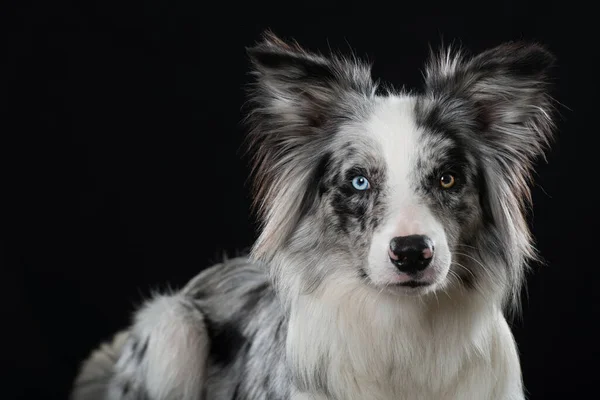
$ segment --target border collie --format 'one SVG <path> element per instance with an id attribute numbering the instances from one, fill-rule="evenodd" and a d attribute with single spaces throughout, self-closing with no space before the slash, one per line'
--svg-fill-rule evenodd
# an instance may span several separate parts
<path id="1" fill-rule="evenodd" d="M 534 164 L 553 144 L 553 101 L 549 93 L 549 72 L 555 57 L 537 43 L 510 42 L 473 56 L 452 48 L 433 53 L 425 69 L 423 90 L 415 93 L 380 87 L 371 77 L 370 66 L 354 57 L 316 54 L 269 34 L 248 50 L 255 79 L 250 91 L 249 136 L 253 156 L 254 196 L 262 223 L 260 235 L 249 256 L 230 259 L 206 269 L 179 291 L 152 297 L 135 314 L 131 327 L 93 353 L 83 365 L 71 396 L 77 400 L 226 400 L 435 400 L 525 399 L 517 347 L 507 321 L 509 311 L 517 311 L 527 264 L 537 256 L 526 219 Z"/>

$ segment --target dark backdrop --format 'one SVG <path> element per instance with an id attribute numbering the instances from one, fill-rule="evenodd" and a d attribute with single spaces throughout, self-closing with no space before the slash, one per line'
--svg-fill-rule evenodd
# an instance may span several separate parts
<path id="1" fill-rule="evenodd" d="M 429 3 L 429 16 L 417 16 L 412 4 L 366 2 L 356 6 L 319 2 L 319 6 L 293 1 L 271 5 L 192 1 L 91 1 L 17 3 L 6 14 L 4 59 L 8 67 L 2 75 L 2 198 L 0 255 L 3 299 L 2 358 L 7 360 L 2 386 L 11 398 L 43 399 L 64 398 L 79 363 L 96 344 L 127 324 L 133 309 L 153 290 L 178 287 L 225 252 L 230 254 L 251 246 L 257 227 L 249 212 L 247 160 L 241 150 L 244 129 L 240 122 L 248 67 L 245 51 L 266 27 L 285 37 L 293 37 L 312 50 L 353 50 L 375 62 L 374 75 L 400 86 L 418 87 L 428 46 L 456 40 L 475 52 L 508 40 L 523 38 L 544 42 L 558 57 L 555 97 L 562 103 L 559 139 L 548 161 L 539 165 L 534 196 L 533 230 L 547 265 L 530 276 L 523 320 L 513 326 L 521 353 L 525 382 L 532 399 L 581 398 L 593 387 L 598 356 L 598 267 L 594 229 L 597 213 L 592 206 L 599 175 L 594 169 L 598 131 L 596 110 L 596 45 L 593 41 L 594 23 L 573 2 L 503 3 L 460 9 L 455 2 L 446 6 Z"/>

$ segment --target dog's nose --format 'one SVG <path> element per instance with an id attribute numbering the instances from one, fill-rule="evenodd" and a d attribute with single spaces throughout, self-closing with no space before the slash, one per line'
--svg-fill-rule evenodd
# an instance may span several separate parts
<path id="1" fill-rule="evenodd" d="M 412 235 L 408 236 L 396 237 L 391 240 L 389 250 L 389 257 L 393 264 L 402 272 L 409 274 L 415 273 L 424 270 L 430 263 L 433 256 L 434 249 L 431 241 L 427 236 L 421 235 Z"/>

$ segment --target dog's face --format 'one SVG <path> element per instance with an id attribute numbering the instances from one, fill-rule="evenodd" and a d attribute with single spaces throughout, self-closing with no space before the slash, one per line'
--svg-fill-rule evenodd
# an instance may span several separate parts
<path id="1" fill-rule="evenodd" d="M 402 293 L 423 293 L 446 285 L 454 258 L 452 254 L 458 252 L 461 244 L 469 238 L 474 226 L 481 218 L 477 159 L 453 135 L 436 131 L 424 124 L 420 115 L 428 101 L 411 96 L 378 95 L 365 102 L 367 109 L 364 114 L 339 124 L 324 157 L 328 157 L 320 176 L 320 191 L 315 214 L 319 216 L 307 224 L 327 234 L 327 241 L 350 255 L 350 273 L 357 274 L 370 284 Z M 466 275 L 458 263 L 452 273 L 459 277 Z"/>
<path id="2" fill-rule="evenodd" d="M 258 79 L 253 96 L 252 131 L 256 154 L 256 195 L 265 224 L 254 253 L 270 263 L 278 252 L 296 260 L 295 266 L 277 266 L 277 275 L 299 276 L 310 287 L 332 276 L 396 293 L 421 294 L 459 284 L 472 289 L 491 286 L 507 293 L 519 290 L 525 260 L 532 255 L 529 234 L 522 210 L 530 194 L 527 184 L 533 159 L 544 151 L 551 133 L 550 106 L 545 84 L 546 72 L 554 59 L 537 45 L 513 44 L 501 46 L 471 59 L 443 52 L 428 63 L 424 93 L 379 93 L 366 65 L 340 58 L 323 58 L 271 36 L 250 51 Z"/>

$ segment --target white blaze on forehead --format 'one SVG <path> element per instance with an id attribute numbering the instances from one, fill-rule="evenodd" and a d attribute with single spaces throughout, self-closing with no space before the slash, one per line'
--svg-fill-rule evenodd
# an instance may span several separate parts
<path id="1" fill-rule="evenodd" d="M 387 184 L 392 193 L 409 195 L 409 186 L 410 173 L 416 162 L 418 145 L 421 134 L 416 124 L 414 112 L 415 101 L 413 97 L 403 96 L 394 96 L 381 99 L 376 105 L 371 115 L 366 122 L 366 134 L 378 142 L 379 147 L 386 165 Z"/>
<path id="2" fill-rule="evenodd" d="M 404 236 L 414 234 L 426 234 L 434 237 L 432 230 L 435 224 L 430 211 L 415 193 L 416 182 L 413 181 L 419 178 L 415 171 L 416 163 L 424 145 L 422 131 L 416 124 L 414 111 L 415 99 L 407 96 L 396 96 L 380 99 L 375 106 L 370 116 L 365 122 L 364 133 L 377 143 L 382 160 L 385 164 L 386 170 L 386 182 L 382 183 L 385 187 L 386 193 L 386 210 L 387 214 L 380 229 L 386 241 L 395 236 Z"/>

